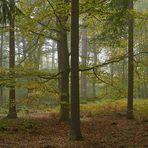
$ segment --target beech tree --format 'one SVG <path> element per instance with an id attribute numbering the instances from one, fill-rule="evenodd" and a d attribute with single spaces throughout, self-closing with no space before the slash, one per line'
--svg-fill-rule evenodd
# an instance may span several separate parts
<path id="1" fill-rule="evenodd" d="M 134 43 L 133 38 L 134 34 L 133 36 L 134 28 L 134 20 L 132 12 L 133 8 L 133 0 L 129 0 L 129 13 L 128 28 L 128 98 L 127 113 L 127 117 L 128 119 L 132 119 L 133 117 L 133 89 L 134 83 L 133 85 L 134 81 L 134 58 L 133 60 L 134 56 L 133 49 Z"/>
<path id="2" fill-rule="evenodd" d="M 82 66 L 85 67 L 86 67 L 87 63 L 87 43 L 88 45 L 87 40 L 87 28 L 84 26 L 81 30 L 82 34 L 81 32 L 82 36 L 82 56 L 81 54 L 82 58 L 81 56 L 82 62 Z M 87 77 L 85 73 L 81 73 L 81 96 L 85 98 L 87 97 Z"/>
<path id="3" fill-rule="evenodd" d="M 79 0 L 72 0 L 71 3 L 72 7 L 71 8 L 71 124 L 70 139 L 73 140 L 80 140 L 82 137 L 80 127 L 80 110 L 79 93 Z"/>
<path id="4" fill-rule="evenodd" d="M 9 26 L 9 68 L 10 82 L 9 86 L 10 84 L 9 95 L 9 110 L 8 117 L 11 118 L 16 118 L 17 116 L 16 110 L 15 97 L 15 75 L 14 71 L 15 63 L 15 30 L 14 32 L 15 26 L 15 0 L 6 1 L 8 0 L 4 1 L 1 1 L 1 6 L 0 4 L 1 12 L 0 10 L 1 16 L 2 16 L 0 22 L 1 20 L 1 24 L 5 24 L 5 26 L 8 22 Z"/>
<path id="5" fill-rule="evenodd" d="M 4 39 L 3 32 L 0 37 L 0 42 L 1 40 L 0 45 L 0 68 L 4 67 L 3 66 L 3 59 L 2 61 L 3 57 L 3 37 Z M 0 86 L 0 101 L 3 100 L 3 86 Z"/>
<path id="6" fill-rule="evenodd" d="M 58 26 L 57 27 L 59 28 L 58 37 L 57 45 L 58 51 L 58 60 L 59 72 L 61 72 L 61 78 L 59 82 L 60 94 L 60 105 L 61 103 L 60 110 L 60 121 L 69 121 L 69 52 L 68 47 L 67 30 L 67 24 L 68 16 L 69 15 L 65 14 L 65 11 L 61 9 L 62 12 L 59 13 L 57 17 L 57 22 Z M 65 0 L 61 2 L 63 2 L 63 5 L 69 5 L 69 0 Z"/>
<path id="7" fill-rule="evenodd" d="M 8 117 L 11 118 L 17 118 L 16 108 L 15 93 L 15 74 L 14 70 L 15 66 L 15 0 L 10 0 L 9 4 L 10 6 L 10 10 L 9 23 L 10 27 L 9 36 L 9 62 L 10 74 L 11 84 L 9 92 L 9 110 Z"/>

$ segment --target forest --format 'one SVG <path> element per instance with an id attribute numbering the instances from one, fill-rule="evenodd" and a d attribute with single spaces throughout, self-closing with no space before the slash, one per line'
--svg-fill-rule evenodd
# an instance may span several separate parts
<path id="1" fill-rule="evenodd" d="M 0 148 L 148 148 L 148 0 L 0 0 Z"/>

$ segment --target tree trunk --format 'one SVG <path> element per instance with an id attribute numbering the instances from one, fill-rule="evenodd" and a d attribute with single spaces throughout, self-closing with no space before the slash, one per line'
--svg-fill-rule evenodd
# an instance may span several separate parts
<path id="1" fill-rule="evenodd" d="M 71 2 L 72 6 L 71 11 L 71 124 L 70 139 L 73 140 L 81 140 L 82 137 L 80 127 L 80 109 L 79 92 L 79 0 L 72 0 Z"/>
<path id="2" fill-rule="evenodd" d="M 125 66 L 126 64 L 126 60 L 124 58 L 122 65 L 122 83 L 124 89 L 127 81 L 126 78 L 126 76 Z"/>
<path id="3" fill-rule="evenodd" d="M 59 67 L 61 68 L 59 68 L 61 72 L 60 89 L 60 99 L 61 103 L 60 114 L 60 121 L 69 121 L 69 56 L 67 37 L 67 31 L 65 29 L 61 29 L 60 36 L 59 46 L 60 45 L 58 52 L 59 54 Z"/>
<path id="4" fill-rule="evenodd" d="M 52 42 L 52 69 L 55 69 L 55 42 Z"/>
<path id="5" fill-rule="evenodd" d="M 87 30 L 88 29 L 84 28 L 82 30 L 82 66 L 85 67 L 86 67 L 87 63 Z M 83 71 L 81 74 L 81 97 L 82 97 L 86 98 L 87 96 L 87 77 L 85 73 Z"/>
<path id="6" fill-rule="evenodd" d="M 42 45 L 39 45 L 39 47 L 37 47 L 37 52 L 36 50 L 37 54 L 36 52 L 36 59 L 35 57 L 36 61 L 34 62 L 37 62 L 37 66 L 36 64 L 38 70 L 40 70 L 41 66 L 40 66 L 42 62 L 41 58 L 42 60 L 42 54 L 41 49 Z"/>
<path id="7" fill-rule="evenodd" d="M 67 24 L 68 16 L 60 16 L 62 17 L 58 18 L 57 19 L 57 25 L 60 30 L 59 29 L 58 38 L 59 39 L 57 43 L 58 53 L 58 69 L 60 73 L 61 71 L 61 76 L 59 80 L 60 99 L 60 121 L 66 122 L 64 121 L 69 121 L 69 53 L 68 48 L 67 31 L 65 25 Z M 69 0 L 65 0 L 62 2 L 66 3 L 64 4 L 69 3 Z M 59 22 L 59 19 L 60 19 L 61 22 Z M 60 23 L 62 22 L 62 24 Z"/>
<path id="8" fill-rule="evenodd" d="M 134 118 L 133 113 L 133 88 L 134 84 L 133 86 L 134 80 L 133 82 L 134 76 L 134 68 L 133 53 L 133 40 L 134 24 L 134 19 L 132 15 L 132 14 L 129 14 L 129 19 L 128 30 L 129 28 L 128 33 L 128 97 L 127 112 L 127 117 L 128 119 L 132 119 Z M 133 9 L 133 0 L 129 0 L 129 10 L 130 12 L 128 13 L 131 13 L 131 12 Z"/>
<path id="9" fill-rule="evenodd" d="M 94 65 L 97 65 L 97 54 L 96 47 L 96 43 L 94 40 L 93 47 L 94 61 Z M 95 99 L 96 95 L 96 82 L 95 77 L 92 83 L 92 88 L 93 96 Z"/>
<path id="10" fill-rule="evenodd" d="M 0 52 L 0 67 L 4 66 L 3 65 L 3 32 L 1 35 L 1 39 Z M 0 101 L 4 100 L 3 99 L 3 88 L 4 87 L 0 86 Z"/>
<path id="11" fill-rule="evenodd" d="M 26 56 L 27 52 L 26 54 L 26 47 L 27 49 L 26 45 L 27 46 L 26 40 L 23 38 L 22 37 L 23 49 L 23 57 L 25 60 Z"/>
<path id="12" fill-rule="evenodd" d="M 16 40 L 16 45 L 18 50 L 17 53 L 17 63 L 18 65 L 21 61 L 21 54 L 20 43 L 19 36 Z"/>
<path id="13" fill-rule="evenodd" d="M 10 36 L 9 43 L 9 49 L 10 47 L 9 56 L 9 63 L 10 73 L 11 85 L 9 91 L 9 110 L 8 117 L 11 118 L 17 118 L 16 107 L 15 92 L 15 74 L 14 70 L 15 66 L 15 30 L 14 32 L 15 26 L 15 16 L 14 18 L 15 10 L 15 2 L 16 1 L 12 0 L 10 2 L 10 9 L 11 13 L 10 20 L 10 31 L 9 38 Z"/>

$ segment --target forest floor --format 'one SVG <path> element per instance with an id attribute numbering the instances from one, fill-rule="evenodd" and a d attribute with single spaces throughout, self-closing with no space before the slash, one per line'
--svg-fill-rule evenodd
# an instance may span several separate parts
<path id="1" fill-rule="evenodd" d="M 83 138 L 83 140 L 75 142 L 73 141 L 69 141 L 69 123 L 63 123 L 59 122 L 58 113 L 33 113 L 28 116 L 20 117 L 16 120 L 12 119 L 3 119 L 3 116 L 1 114 L 0 127 L 0 148 L 130 148 L 134 147 L 139 148 L 148 148 L 148 121 L 146 118 L 140 119 L 126 120 L 125 112 L 117 111 L 117 109 L 115 113 L 109 114 L 93 114 L 89 111 L 81 111 L 81 127 Z"/>

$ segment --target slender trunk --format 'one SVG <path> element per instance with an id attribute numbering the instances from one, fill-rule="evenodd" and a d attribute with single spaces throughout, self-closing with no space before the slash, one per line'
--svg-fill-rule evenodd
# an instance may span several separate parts
<path id="1" fill-rule="evenodd" d="M 94 65 L 97 65 L 97 55 L 96 46 L 96 42 L 94 40 L 93 46 L 94 60 Z M 96 96 L 96 82 L 95 77 L 92 83 L 92 88 L 93 92 L 92 90 L 93 94 L 94 99 Z"/>
<path id="2" fill-rule="evenodd" d="M 1 34 L 1 38 L 0 51 L 0 66 L 1 68 L 3 66 L 2 62 L 3 64 L 2 60 L 3 56 L 3 33 Z"/>
<path id="3" fill-rule="evenodd" d="M 58 58 L 58 72 L 61 72 L 61 63 L 62 65 L 61 60 L 61 52 L 60 54 L 61 50 L 61 43 L 59 38 L 59 34 L 58 33 L 58 37 L 59 41 L 58 39 L 57 44 Z M 61 90 L 61 77 L 59 77 L 58 82 L 58 87 L 60 93 Z"/>
<path id="4" fill-rule="evenodd" d="M 18 37 L 16 40 L 16 45 L 18 50 L 17 53 L 18 51 L 17 56 L 17 63 L 18 65 L 21 61 L 21 50 L 19 46 L 20 46 L 20 42 Z"/>
<path id="5" fill-rule="evenodd" d="M 10 47 L 9 55 L 9 64 L 10 72 L 11 86 L 9 90 L 9 110 L 8 117 L 11 118 L 17 118 L 16 107 L 15 92 L 15 74 L 14 70 L 15 66 L 15 30 L 14 32 L 15 26 L 15 16 L 14 18 L 15 10 L 15 2 L 16 1 L 12 0 L 10 2 L 10 9 L 11 13 L 10 20 L 10 31 L 9 38 L 10 36 L 9 43 L 9 49 Z"/>
<path id="6" fill-rule="evenodd" d="M 60 121 L 69 121 L 69 56 L 67 37 L 67 31 L 65 29 L 61 29 L 60 36 L 60 46 L 61 46 L 59 51 L 60 57 L 59 62 L 61 62 L 59 66 L 60 66 L 61 72 L 60 89 L 60 99 L 61 103 L 60 116 Z"/>
<path id="7" fill-rule="evenodd" d="M 73 140 L 81 140 L 82 137 L 80 127 L 80 108 L 79 91 L 79 0 L 72 0 L 71 2 L 72 6 L 71 11 L 71 124 L 70 139 Z"/>
<path id="8" fill-rule="evenodd" d="M 52 69 L 55 69 L 55 42 L 53 42 L 52 45 Z"/>
<path id="9" fill-rule="evenodd" d="M 138 74 L 137 77 L 137 86 L 136 84 L 137 88 L 137 98 L 142 98 L 141 95 L 141 78 Z M 139 62 L 141 62 L 142 58 L 141 59 L 141 55 L 140 55 L 137 57 Z M 139 65 L 135 67 L 138 72 L 138 69 Z M 140 49 L 139 52 L 141 52 Z"/>
<path id="10" fill-rule="evenodd" d="M 87 30 L 88 29 L 84 28 L 82 30 L 82 66 L 85 67 L 86 67 L 87 63 L 86 64 L 87 60 Z M 81 74 L 81 96 L 85 98 L 86 96 L 87 98 L 87 77 L 85 73 L 83 71 Z"/>
<path id="11" fill-rule="evenodd" d="M 3 65 L 3 33 L 1 34 L 1 38 L 0 51 L 0 67 L 4 66 Z M 0 101 L 4 100 L 3 99 L 3 88 L 4 87 L 0 86 Z"/>
<path id="12" fill-rule="evenodd" d="M 27 49 L 26 44 L 27 44 L 24 38 L 22 38 L 23 48 L 23 58 L 26 58 L 26 47 Z"/>
<path id="13" fill-rule="evenodd" d="M 126 81 L 126 75 L 125 70 L 126 60 L 124 58 L 122 65 L 122 81 L 123 89 L 125 87 Z"/>
<path id="14" fill-rule="evenodd" d="M 41 52 L 41 47 L 40 45 L 37 49 L 37 54 L 35 59 L 37 60 L 35 61 L 34 62 L 38 61 L 37 62 L 37 69 L 39 70 L 40 69 L 41 61 L 41 55 L 42 57 Z"/>
<path id="15" fill-rule="evenodd" d="M 128 28 L 129 26 L 128 35 L 128 97 L 127 112 L 127 118 L 129 119 L 133 119 L 134 115 L 133 117 L 133 88 L 134 84 L 133 86 L 134 80 L 133 82 L 134 76 L 134 65 L 133 56 L 134 58 L 133 53 L 133 40 L 134 24 L 134 20 L 132 14 L 129 14 L 129 22 L 128 26 L 129 24 Z M 129 11 L 133 10 L 133 0 L 129 0 Z"/>

